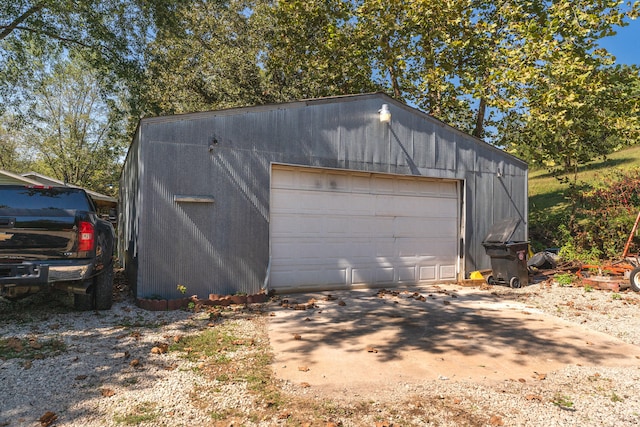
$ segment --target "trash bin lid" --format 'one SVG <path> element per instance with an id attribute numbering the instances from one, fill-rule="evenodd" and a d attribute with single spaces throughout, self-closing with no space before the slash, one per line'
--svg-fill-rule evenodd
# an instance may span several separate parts
<path id="1" fill-rule="evenodd" d="M 505 243 L 509 241 L 515 232 L 521 220 L 517 218 L 507 218 L 494 223 L 491 227 L 483 243 Z"/>

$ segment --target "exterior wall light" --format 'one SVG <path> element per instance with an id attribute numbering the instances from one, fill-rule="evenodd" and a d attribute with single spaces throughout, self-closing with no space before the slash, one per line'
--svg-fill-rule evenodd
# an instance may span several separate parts
<path id="1" fill-rule="evenodd" d="M 382 104 L 382 106 L 380 110 L 378 110 L 379 114 L 379 118 L 381 123 L 389 123 L 391 120 L 391 113 L 388 107 L 388 104 Z"/>

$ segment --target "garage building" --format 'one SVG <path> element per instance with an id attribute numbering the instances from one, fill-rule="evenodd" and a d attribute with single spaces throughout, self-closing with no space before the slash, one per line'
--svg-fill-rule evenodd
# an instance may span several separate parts
<path id="1" fill-rule="evenodd" d="M 281 292 L 362 287 L 398 287 L 425 282 L 446 282 L 462 280 L 473 270 L 490 268 L 490 261 L 481 243 L 493 222 L 509 217 L 522 219 L 514 240 L 527 240 L 527 165 L 523 161 L 381 93 L 306 100 L 290 103 L 141 119 L 125 162 L 120 184 L 119 253 L 137 297 L 179 298 L 178 284 L 186 287 L 188 295 L 255 293 L 263 289 Z"/>

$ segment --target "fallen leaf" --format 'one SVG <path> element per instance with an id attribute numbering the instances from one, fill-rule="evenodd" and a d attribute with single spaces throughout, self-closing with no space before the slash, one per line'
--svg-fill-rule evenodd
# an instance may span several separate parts
<path id="1" fill-rule="evenodd" d="M 530 394 L 529 394 L 525 396 L 526 400 L 531 401 L 535 400 L 538 401 L 542 401 L 542 397 L 538 395 Z"/>
<path id="2" fill-rule="evenodd" d="M 306 382 L 303 382 L 299 385 L 304 388 L 309 388 L 310 386 L 310 384 Z"/>
<path id="3" fill-rule="evenodd" d="M 137 359 L 133 359 L 129 364 L 133 367 L 137 367 L 141 365 L 141 364 L 140 360 L 136 358 Z"/>
<path id="4" fill-rule="evenodd" d="M 32 366 L 32 361 L 28 360 L 24 362 L 23 367 L 26 371 L 26 369 L 30 369 Z"/>
<path id="5" fill-rule="evenodd" d="M 366 351 L 370 353 L 378 353 L 378 350 L 375 348 L 370 346 L 366 348 Z"/>
<path id="6" fill-rule="evenodd" d="M 338 303 L 339 306 L 346 306 L 346 303 L 342 300 L 341 299 Z"/>
<path id="7" fill-rule="evenodd" d="M 493 426 L 503 426 L 504 424 L 502 418 L 496 415 L 493 415 L 490 419 L 489 423 Z"/>
<path id="8" fill-rule="evenodd" d="M 22 352 L 24 348 L 20 340 L 19 339 L 15 337 L 11 337 L 6 340 L 5 343 L 6 346 L 15 352 Z"/>
<path id="9" fill-rule="evenodd" d="M 297 334 L 294 334 L 294 340 L 302 340 L 302 339 L 301 335 Z"/>
<path id="10" fill-rule="evenodd" d="M 299 371 L 306 372 L 310 370 L 311 369 L 305 366 L 299 366 L 298 369 Z"/>
<path id="11" fill-rule="evenodd" d="M 164 343 L 155 343 L 155 346 L 151 349 L 151 353 L 156 354 L 163 354 L 167 352 L 168 350 L 168 344 Z"/>
<path id="12" fill-rule="evenodd" d="M 42 427 L 47 427 L 54 423 L 57 419 L 57 415 L 54 412 L 48 411 L 38 419 Z"/>
<path id="13" fill-rule="evenodd" d="M 79 375 L 75 377 L 75 380 L 82 381 L 80 380 L 84 380 L 89 376 L 85 375 Z"/>
<path id="14" fill-rule="evenodd" d="M 114 395 L 115 395 L 115 391 L 111 389 L 107 388 L 105 388 L 100 390 L 103 397 L 110 397 Z"/>
<path id="15" fill-rule="evenodd" d="M 279 413 L 278 418 L 282 420 L 287 419 L 291 416 L 291 414 L 287 412 L 284 412 L 280 414 Z"/>
<path id="16" fill-rule="evenodd" d="M 523 378 L 519 378 L 518 381 L 522 383 L 526 383 L 526 380 Z"/>
<path id="17" fill-rule="evenodd" d="M 538 374 L 537 375 L 537 379 L 540 380 L 545 380 L 546 378 L 546 373 L 540 373 Z"/>

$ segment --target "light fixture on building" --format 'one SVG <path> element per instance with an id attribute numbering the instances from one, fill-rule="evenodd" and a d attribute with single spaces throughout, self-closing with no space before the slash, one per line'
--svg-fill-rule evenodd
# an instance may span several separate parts
<path id="1" fill-rule="evenodd" d="M 391 119 L 391 113 L 388 107 L 388 104 L 382 104 L 382 106 L 380 110 L 378 110 L 379 114 L 379 118 L 381 123 L 389 123 Z"/>

